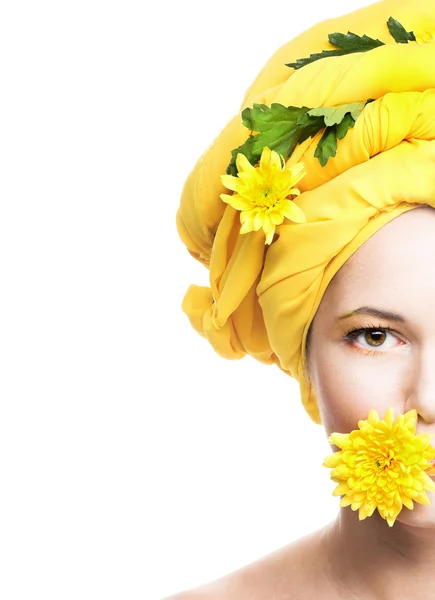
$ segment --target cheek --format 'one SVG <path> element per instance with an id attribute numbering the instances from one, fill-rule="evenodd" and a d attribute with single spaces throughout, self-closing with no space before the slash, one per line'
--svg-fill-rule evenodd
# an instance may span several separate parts
<path id="1" fill-rule="evenodd" d="M 400 390 L 404 388 L 403 371 L 397 363 L 387 361 L 375 356 L 365 356 L 349 349 L 337 349 L 333 347 L 314 357 L 312 373 L 314 387 L 325 429 L 328 436 L 334 432 L 346 433 L 358 428 L 358 420 L 367 418 L 370 410 L 375 409 L 382 419 L 389 406 L 394 406 L 396 415 L 403 405 L 403 399 Z"/>

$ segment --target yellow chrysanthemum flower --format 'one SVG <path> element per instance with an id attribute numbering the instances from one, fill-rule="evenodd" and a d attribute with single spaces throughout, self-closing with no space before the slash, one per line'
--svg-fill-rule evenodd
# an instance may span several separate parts
<path id="1" fill-rule="evenodd" d="M 394 408 L 390 407 L 385 414 L 384 420 L 380 420 L 376 410 L 371 410 L 367 420 L 359 420 L 357 429 L 348 434 L 332 433 L 328 440 L 342 449 L 325 458 L 323 465 L 333 469 L 330 475 L 331 479 L 340 484 L 334 489 L 333 496 L 343 495 L 339 506 L 350 506 L 353 511 L 359 510 L 359 521 L 373 514 L 376 508 L 391 528 L 404 504 L 411 511 L 414 507 L 413 501 L 426 505 L 432 504 L 424 490 L 435 491 L 435 483 L 425 471 L 435 472 L 431 460 L 435 458 L 435 449 L 430 442 L 432 434 L 415 435 L 417 416 L 416 410 L 411 410 L 403 415 L 399 415 L 394 424 Z"/>
<path id="2" fill-rule="evenodd" d="M 240 218 L 242 225 L 240 233 L 245 234 L 251 231 L 257 231 L 262 228 L 266 236 L 265 244 L 270 244 L 273 239 L 276 225 L 280 224 L 287 218 L 298 223 L 306 222 L 305 212 L 289 199 L 288 195 L 299 195 L 300 191 L 294 187 L 305 175 L 303 163 L 298 163 L 289 167 L 283 166 L 279 153 L 264 147 L 258 165 L 254 167 L 242 153 L 238 153 L 236 160 L 238 173 L 236 177 L 229 175 L 222 175 L 221 179 L 224 186 L 233 191 L 233 195 L 221 194 L 221 199 L 236 209 L 241 211 Z"/>

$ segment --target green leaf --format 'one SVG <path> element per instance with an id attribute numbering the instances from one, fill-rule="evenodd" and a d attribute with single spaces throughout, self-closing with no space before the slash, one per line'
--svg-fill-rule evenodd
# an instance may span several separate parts
<path id="1" fill-rule="evenodd" d="M 307 107 L 289 107 L 276 103 L 272 103 L 270 107 L 264 104 L 254 104 L 252 108 L 245 108 L 242 112 L 242 121 L 243 125 L 252 131 L 266 132 L 281 127 L 287 128 L 295 124 L 300 115 L 304 114 L 310 109 Z"/>
<path id="2" fill-rule="evenodd" d="M 286 64 L 286 66 L 298 69 L 317 60 L 331 56 L 338 56 L 352 53 L 368 51 L 385 44 L 382 41 L 365 36 L 367 35 L 359 36 L 349 31 L 347 34 L 337 33 L 333 33 L 328 35 L 329 42 L 338 49 L 334 50 L 325 50 L 320 53 L 311 54 L 309 57 L 300 59 L 293 63 Z"/>
<path id="3" fill-rule="evenodd" d="M 410 41 L 416 41 L 415 35 L 412 31 L 408 32 L 405 29 L 399 22 L 392 17 L 390 17 L 387 22 L 387 25 L 390 33 L 394 39 L 398 43 L 407 43 Z"/>
<path id="4" fill-rule="evenodd" d="M 335 156 L 337 148 L 337 139 L 343 139 L 361 113 L 367 103 L 373 101 L 371 99 L 361 102 L 351 103 L 330 107 L 321 107 L 312 109 L 305 107 L 284 106 L 275 102 L 269 107 L 263 104 L 254 104 L 252 108 L 245 108 L 242 112 L 242 122 L 251 132 L 247 140 L 231 152 L 231 160 L 225 173 L 237 176 L 236 158 L 238 153 L 244 154 L 251 164 L 255 166 L 258 162 L 265 146 L 275 151 L 286 160 L 293 152 L 296 146 L 325 129 L 324 133 L 316 149 L 315 155 L 324 167 L 331 156 Z"/>
<path id="5" fill-rule="evenodd" d="M 366 35 L 360 36 L 352 32 L 345 34 L 336 32 L 328 35 L 328 39 L 331 45 L 336 47 L 334 50 L 325 50 L 319 53 L 312 53 L 309 57 L 298 59 L 292 63 L 287 63 L 286 66 L 297 69 L 323 58 L 344 55 L 353 53 L 369 51 L 385 44 L 381 41 L 370 37 Z M 406 31 L 402 24 L 392 17 L 390 17 L 387 22 L 389 32 L 397 43 L 407 43 L 410 41 L 416 41 L 415 34 L 411 31 Z"/>
<path id="6" fill-rule="evenodd" d="M 339 33 L 333 33 L 328 35 L 329 42 L 333 45 L 349 53 L 361 52 L 365 52 L 376 48 L 386 44 L 382 41 L 368 37 L 367 35 L 360 36 L 349 31 L 347 34 Z"/>
<path id="7" fill-rule="evenodd" d="M 356 120 L 360 115 L 365 106 L 374 99 L 368 99 L 367 101 L 354 103 L 345 104 L 333 107 L 326 107 L 316 108 L 309 111 L 307 115 L 314 116 L 323 116 L 326 127 L 325 131 L 316 149 L 314 156 L 319 159 L 322 166 L 326 165 L 330 157 L 335 157 L 337 149 L 337 139 L 341 140 L 345 137 L 349 129 L 354 127 Z"/>
<path id="8" fill-rule="evenodd" d="M 339 124 L 337 124 L 337 138 L 341 140 L 342 139 L 344 138 L 350 128 L 353 128 L 355 124 L 355 119 L 352 115 L 351 113 L 347 113 Z"/>
<path id="9" fill-rule="evenodd" d="M 313 157 L 317 157 L 322 167 L 326 165 L 330 157 L 335 157 L 337 149 L 337 126 L 333 126 L 325 129 L 325 130 L 318 144 Z"/>
<path id="10" fill-rule="evenodd" d="M 356 120 L 361 113 L 364 107 L 367 103 L 367 101 L 362 102 L 352 103 L 331 107 L 324 107 L 312 109 L 307 113 L 311 116 L 324 116 L 324 121 L 326 126 L 332 126 L 341 123 L 347 113 L 350 113 L 353 119 Z"/>
<path id="11" fill-rule="evenodd" d="M 303 142 L 310 137 L 314 137 L 317 133 L 323 129 L 325 125 L 323 117 L 316 117 L 310 116 L 307 112 L 305 115 L 301 115 L 298 120 L 297 124 L 299 129 L 298 138 L 298 144 Z"/>
<path id="12" fill-rule="evenodd" d="M 254 104 L 252 108 L 245 108 L 242 113 L 242 123 L 252 132 L 259 132 L 251 135 L 246 142 L 232 151 L 232 157 L 226 172 L 231 175 L 237 175 L 236 159 L 237 153 L 241 152 L 245 155 L 251 164 L 255 165 L 261 156 L 262 150 L 266 146 L 280 154 L 286 159 L 290 156 L 299 141 L 302 132 L 297 120 L 311 109 L 307 107 L 286 107 L 278 103 L 274 103 L 269 107 L 263 104 Z M 319 123 L 321 129 L 323 124 Z"/>
<path id="13" fill-rule="evenodd" d="M 297 70 L 308 64 L 309 64 L 323 58 L 326 58 L 332 56 L 339 56 L 347 54 L 347 51 L 343 50 L 335 49 L 337 50 L 325 50 L 319 53 L 310 54 L 310 56 L 305 58 L 299 59 L 292 63 L 286 63 L 286 66 L 293 68 Z"/>

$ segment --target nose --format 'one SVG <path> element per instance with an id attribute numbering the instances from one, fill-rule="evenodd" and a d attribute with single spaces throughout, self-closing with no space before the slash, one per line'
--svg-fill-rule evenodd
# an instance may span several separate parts
<path id="1" fill-rule="evenodd" d="M 422 349 L 417 359 L 413 362 L 411 370 L 411 375 L 409 379 L 409 391 L 406 402 L 405 412 L 412 409 L 416 410 L 420 418 L 427 424 L 435 423 L 435 344 L 430 348 Z"/>

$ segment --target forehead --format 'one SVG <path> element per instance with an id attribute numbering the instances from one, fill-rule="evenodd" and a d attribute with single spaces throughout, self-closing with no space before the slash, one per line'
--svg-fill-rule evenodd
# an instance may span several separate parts
<path id="1" fill-rule="evenodd" d="M 327 289 L 324 299 L 326 303 L 332 302 L 344 309 L 349 308 L 349 303 L 358 305 L 380 303 L 385 308 L 402 307 L 407 309 L 418 308 L 422 302 L 435 304 L 435 209 L 425 206 L 404 213 L 381 228 L 354 253 L 336 274 Z"/>

